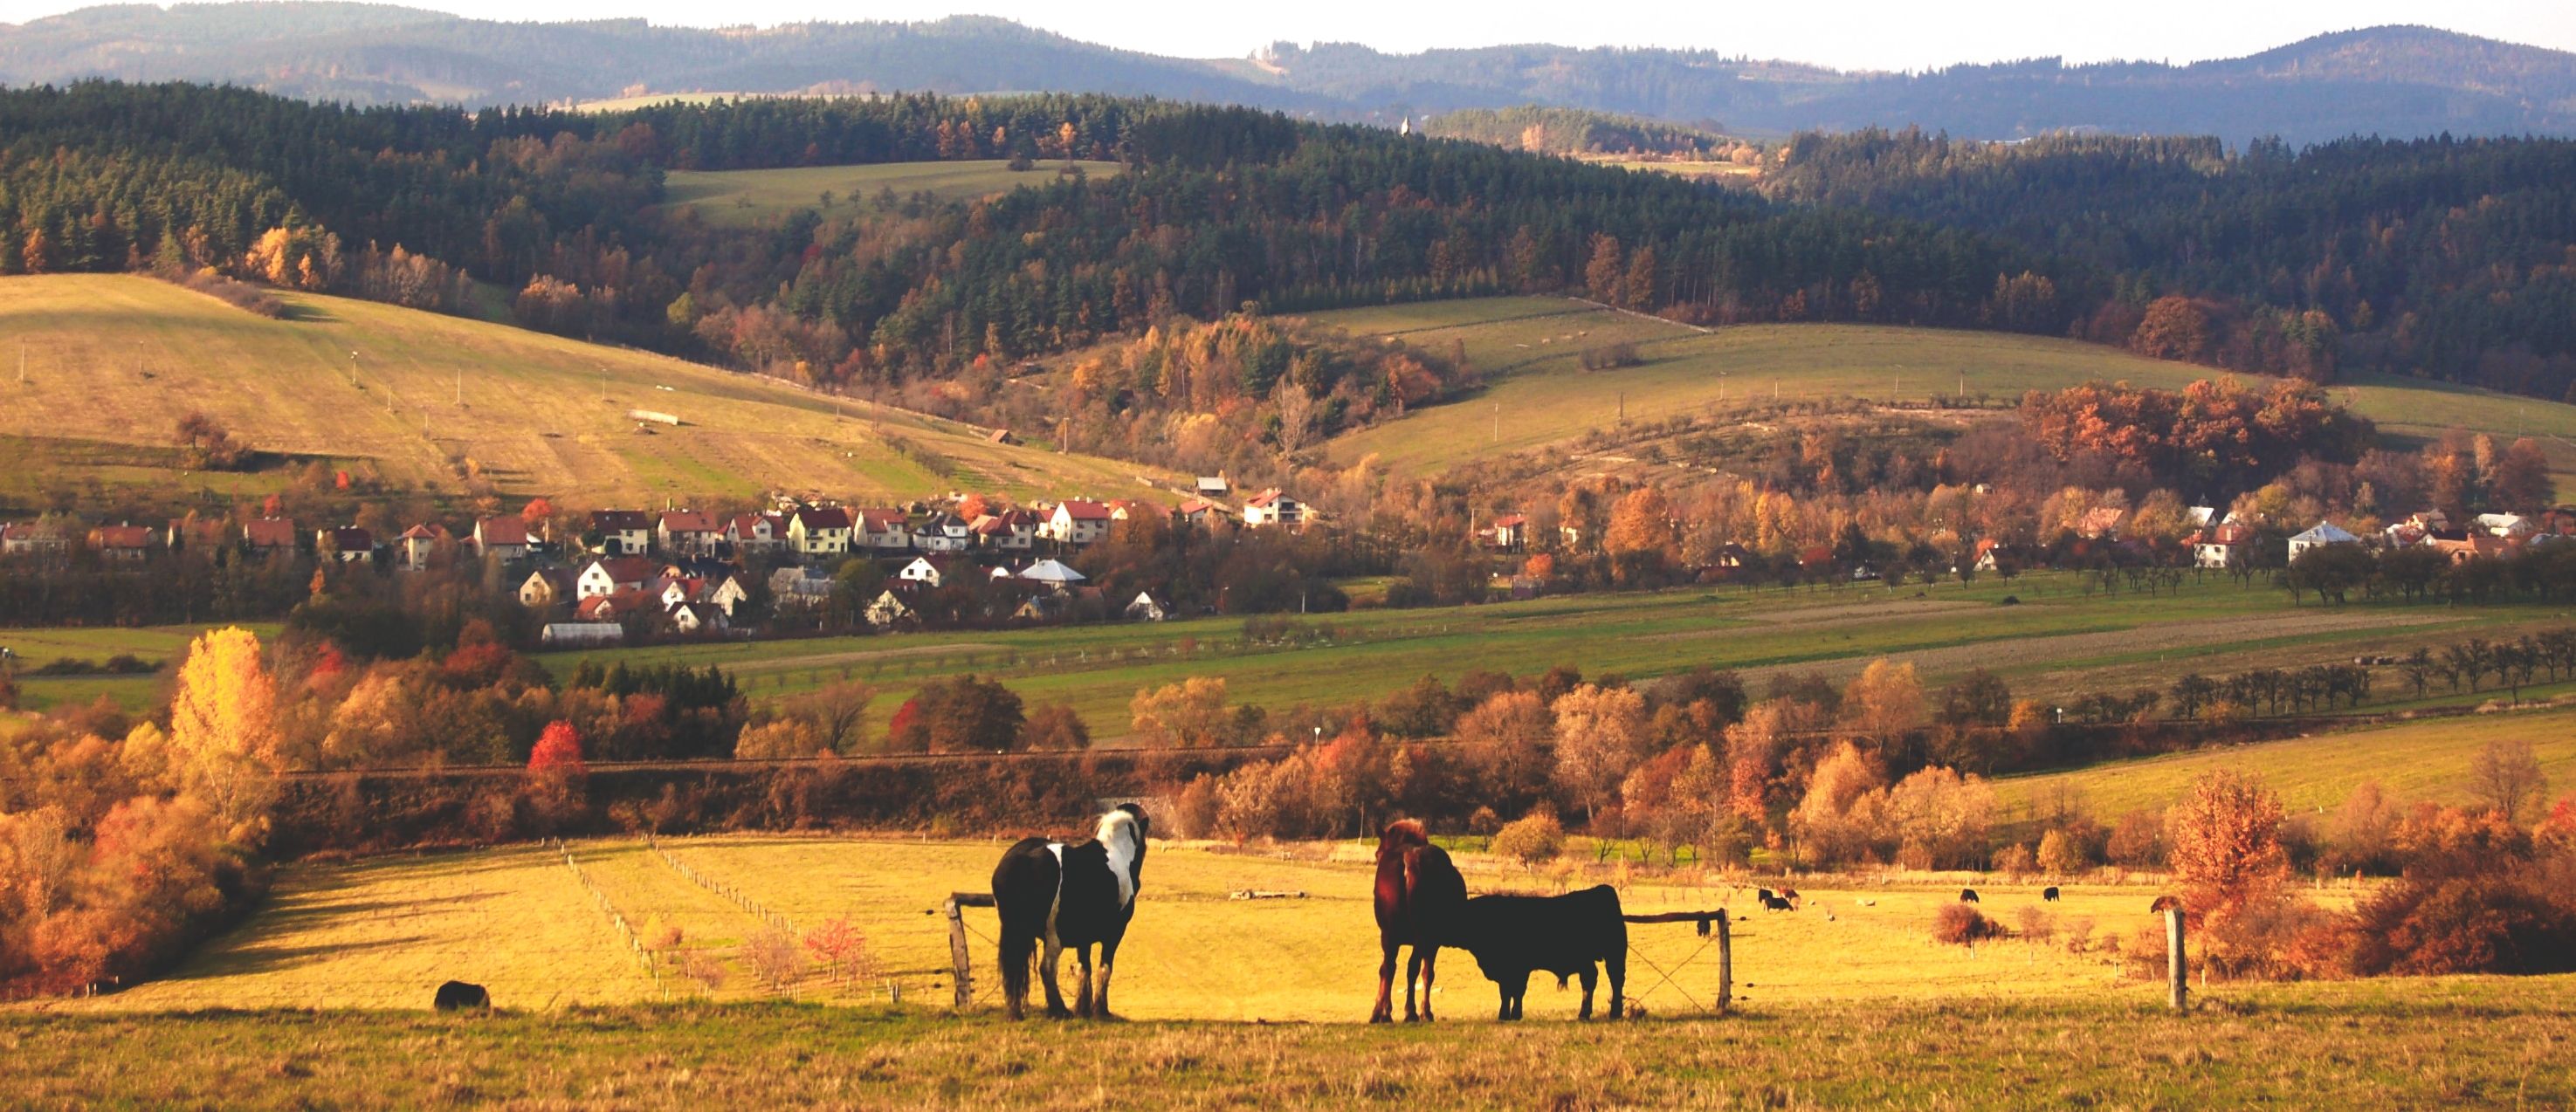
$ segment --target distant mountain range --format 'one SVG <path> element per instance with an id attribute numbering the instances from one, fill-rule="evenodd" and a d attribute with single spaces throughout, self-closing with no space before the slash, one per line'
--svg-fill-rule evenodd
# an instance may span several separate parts
<path id="1" fill-rule="evenodd" d="M 2576 54 L 2415 27 L 2382 27 L 2323 35 L 2247 57 L 2175 66 L 2144 62 L 2066 65 L 2055 59 L 1954 67 L 1918 75 L 1851 72 L 1702 51 L 1511 46 L 1393 55 L 1355 44 L 1275 45 L 1243 60 L 1180 59 L 1115 49 L 992 18 L 956 17 L 928 23 L 808 23 L 753 30 L 657 27 L 640 20 L 505 24 L 388 5 L 325 2 L 101 6 L 0 29 L 0 83 L 19 85 L 91 77 L 228 82 L 292 96 L 372 103 L 563 103 L 688 93 L 768 93 L 1081 91 L 1255 105 L 1315 118 L 1383 122 L 1459 109 L 1543 104 L 1632 114 L 1756 135 L 1911 124 L 1972 138 L 2013 138 L 2055 131 L 2216 134 L 2234 141 L 2274 134 L 2298 144 L 2356 134 L 2576 134 Z"/>

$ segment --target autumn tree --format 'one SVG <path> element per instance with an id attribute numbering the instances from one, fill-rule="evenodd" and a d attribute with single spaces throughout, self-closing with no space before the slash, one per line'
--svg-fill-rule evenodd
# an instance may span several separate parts
<path id="1" fill-rule="evenodd" d="M 2218 769 L 2196 779 L 2185 799 L 2168 811 L 2166 822 L 2167 859 L 2192 914 L 2220 921 L 2273 892 L 2287 873 L 2287 859 L 2279 838 L 2284 811 L 2279 797 L 2246 775 L 2232 769 Z"/>
<path id="2" fill-rule="evenodd" d="M 1881 657 L 1871 662 L 1843 693 L 1842 708 L 1844 719 L 1853 730 L 1872 738 L 1891 740 L 1922 724 L 1924 709 L 1923 691 L 1913 663 L 1898 664 Z"/>
<path id="3" fill-rule="evenodd" d="M 2538 443 L 2527 437 L 2516 440 L 2499 454 L 2487 471 L 2488 505 L 2495 510 L 2509 512 L 2529 512 L 2546 508 L 2555 503 L 2556 492 L 2548 458 Z"/>
<path id="4" fill-rule="evenodd" d="M 1543 805 L 1534 809 L 1522 818 L 1505 825 L 1495 835 L 1490 846 L 1491 852 L 1529 867 L 1555 857 L 1562 852 L 1565 839 L 1564 831 L 1553 810 Z"/>
<path id="5" fill-rule="evenodd" d="M 233 626 L 199 636 L 180 669 L 171 707 L 169 747 L 173 757 L 170 770 L 180 791 L 200 798 L 244 840 L 256 840 L 259 832 L 245 828 L 264 811 L 273 797 L 275 775 L 280 769 L 277 693 L 256 634 Z"/>
<path id="6" fill-rule="evenodd" d="M 2473 757 L 2470 770 L 2471 786 L 2478 799 L 2510 820 L 2519 821 L 2528 808 L 2546 796 L 2547 780 L 2533 745 L 2527 738 L 2506 738 L 2488 742 Z"/>
<path id="7" fill-rule="evenodd" d="M 1630 688 L 1607 688 L 1587 683 L 1555 701 L 1556 783 L 1586 808 L 1586 819 L 1596 816 L 1601 806 L 1615 802 L 1620 783 L 1644 755 L 1647 720 L 1642 695 Z"/>
<path id="8" fill-rule="evenodd" d="M 1141 743 L 1150 746 L 1205 747 L 1229 744 L 1234 740 L 1233 720 L 1227 709 L 1226 680 L 1222 677 L 1193 676 L 1177 683 L 1138 691 L 1131 701 L 1131 724 Z"/>
<path id="9" fill-rule="evenodd" d="M 1012 751 L 1020 745 L 1026 721 L 1021 697 L 996 680 L 970 673 L 924 684 L 905 705 L 913 714 L 892 739 L 897 751 L 955 753 Z"/>
<path id="10" fill-rule="evenodd" d="M 1864 801 L 1885 786 L 1885 772 L 1876 758 L 1849 742 L 1841 742 L 1816 765 L 1809 778 L 1807 792 L 1788 817 L 1789 826 L 1807 860 L 1819 864 L 1856 860 L 1866 852 L 1875 834 Z"/>
<path id="11" fill-rule="evenodd" d="M 1555 762 L 1555 718 L 1540 694 L 1529 691 L 1503 691 L 1492 695 L 1457 719 L 1452 735 L 1481 756 L 1487 793 L 1504 801 L 1534 798 L 1543 792 L 1550 779 Z"/>
<path id="12" fill-rule="evenodd" d="M 874 687 L 864 682 L 847 680 L 828 684 L 812 692 L 788 701 L 785 706 L 787 714 L 804 722 L 811 730 L 822 750 L 845 755 L 855 752 L 862 737 L 865 716 L 876 695 Z"/>
<path id="13" fill-rule="evenodd" d="M 527 766 L 529 772 L 538 774 L 579 776 L 587 773 L 578 730 L 570 722 L 558 720 L 547 724 L 531 751 Z"/>

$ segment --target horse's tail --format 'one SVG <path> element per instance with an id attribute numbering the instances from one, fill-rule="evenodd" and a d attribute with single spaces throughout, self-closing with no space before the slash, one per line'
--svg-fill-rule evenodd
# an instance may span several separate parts
<path id="1" fill-rule="evenodd" d="M 1029 988 L 1032 961 L 1039 938 L 1044 934 L 1057 887 L 1057 867 L 1045 839 L 1029 838 L 1007 850 L 994 874 L 992 888 L 1000 926 L 997 961 L 1008 1000 L 1023 1001 Z"/>
<path id="2" fill-rule="evenodd" d="M 1005 921 L 1000 934 L 998 962 L 1006 996 L 1014 1000 L 1026 999 L 1037 940 L 1036 933 Z"/>

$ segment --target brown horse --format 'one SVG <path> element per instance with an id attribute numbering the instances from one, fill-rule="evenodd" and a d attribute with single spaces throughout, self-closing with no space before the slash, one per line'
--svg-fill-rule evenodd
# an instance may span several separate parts
<path id="1" fill-rule="evenodd" d="M 1425 827 L 1416 820 L 1399 820 L 1386 827 L 1376 854 L 1375 912 L 1380 931 L 1382 956 L 1377 997 L 1370 1021 L 1376 1023 L 1392 1021 L 1391 987 L 1400 947 L 1412 946 L 1406 973 L 1405 1021 L 1416 1022 L 1415 990 L 1418 982 L 1422 995 L 1418 1019 L 1429 1022 L 1434 1018 L 1430 995 L 1435 979 L 1438 947 L 1455 942 L 1456 920 L 1466 904 L 1465 882 L 1444 851 L 1430 843 Z"/>

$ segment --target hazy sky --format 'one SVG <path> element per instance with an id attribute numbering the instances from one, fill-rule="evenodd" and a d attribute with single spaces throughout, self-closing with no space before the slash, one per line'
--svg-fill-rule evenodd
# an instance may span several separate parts
<path id="1" fill-rule="evenodd" d="M 1095 42 L 1156 53 L 1203 57 L 1240 56 L 1271 41 L 1356 41 L 1393 51 L 1520 42 L 1709 48 L 1739 54 L 1855 68 L 1918 69 L 1958 62 L 2059 55 L 2078 62 L 2114 58 L 2181 61 L 2236 56 L 2323 32 L 2388 23 L 2415 23 L 2565 50 L 2576 50 L 2576 0 L 2172 0 L 2150 5 L 2119 5 L 2068 0 L 1843 0 L 1588 4 L 1499 2 L 1415 4 L 1321 0 L 1284 4 L 1156 1 L 1103 3 L 1024 0 L 728 0 L 409 0 L 415 6 L 495 19 L 546 20 L 642 16 L 657 23 L 700 25 L 870 19 L 919 20 L 961 13 L 998 15 Z M 87 6 L 86 0 L 0 0 L 0 22 L 22 21 Z"/>

